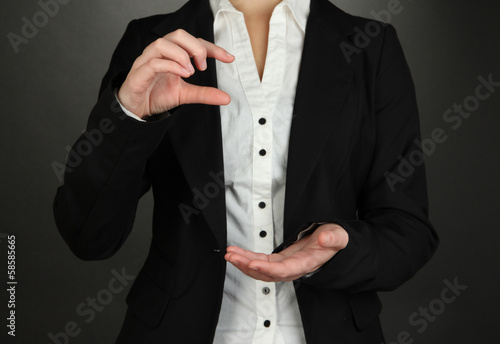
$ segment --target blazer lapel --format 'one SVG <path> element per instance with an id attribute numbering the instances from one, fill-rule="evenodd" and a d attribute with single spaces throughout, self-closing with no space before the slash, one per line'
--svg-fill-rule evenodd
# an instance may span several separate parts
<path id="1" fill-rule="evenodd" d="M 353 78 L 353 68 L 347 61 L 340 48 L 340 44 L 350 33 L 347 15 L 327 0 L 312 0 L 310 13 L 307 21 L 304 45 L 295 99 L 290 137 L 288 158 L 284 218 L 284 236 L 285 240 L 296 233 L 298 228 L 293 228 L 292 216 L 297 213 L 295 209 L 328 138 L 333 136 L 339 138 L 339 147 L 329 147 L 335 152 L 332 158 L 341 163 L 342 155 L 346 153 L 341 141 L 347 141 L 348 137 L 345 132 L 346 121 L 350 122 L 354 120 L 346 114 L 340 115 L 340 109 L 350 84 Z M 332 175 L 334 181 L 338 176 Z"/>
<path id="2" fill-rule="evenodd" d="M 218 244 L 218 249 L 224 252 L 226 245 L 226 231 L 225 194 L 223 164 L 223 152 L 221 126 L 219 106 L 213 106 L 201 104 L 186 104 L 177 108 L 172 117 L 175 124 L 168 134 L 187 181 L 193 193 L 193 199 L 197 198 L 197 204 L 187 204 L 186 206 L 198 208 L 213 232 Z M 152 30 L 161 37 L 168 33 L 181 28 L 196 37 L 200 37 L 214 43 L 213 22 L 214 18 L 208 0 L 191 0 L 175 13 L 168 15 L 166 19 L 155 26 Z M 215 59 L 209 57 L 207 70 L 203 72 L 198 71 L 185 81 L 195 85 L 217 87 Z M 194 216 L 200 216 L 197 212 Z"/>

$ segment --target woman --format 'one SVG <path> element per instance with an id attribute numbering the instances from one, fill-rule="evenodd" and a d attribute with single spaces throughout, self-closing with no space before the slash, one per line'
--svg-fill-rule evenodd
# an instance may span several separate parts
<path id="1" fill-rule="evenodd" d="M 420 152 L 418 118 L 412 80 L 393 27 L 346 14 L 325 0 L 297 1 L 192 0 L 175 13 L 132 21 L 118 46 L 102 85 L 99 101 L 90 116 L 86 134 L 108 125 L 103 140 L 79 165 L 67 170 L 64 184 L 58 191 L 54 207 L 58 228 L 75 254 L 83 259 L 104 259 L 116 253 L 130 232 L 139 198 L 152 186 L 155 199 L 153 235 L 150 253 L 127 299 L 129 309 L 117 343 L 380 343 L 384 341 L 378 318 L 380 306 L 376 291 L 395 289 L 415 274 L 431 257 L 437 246 L 437 235 L 428 220 L 424 165 L 413 166 L 411 173 L 400 176 L 400 162 Z M 367 29 L 364 47 L 354 46 L 356 32 Z M 83 135 L 75 145 L 72 155 L 87 136 Z"/>

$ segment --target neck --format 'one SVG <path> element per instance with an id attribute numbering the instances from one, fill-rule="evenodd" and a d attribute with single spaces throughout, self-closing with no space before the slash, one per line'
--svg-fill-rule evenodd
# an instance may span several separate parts
<path id="1" fill-rule="evenodd" d="M 229 0 L 232 5 L 238 10 L 247 15 L 263 15 L 270 16 L 275 8 L 282 0 Z"/>

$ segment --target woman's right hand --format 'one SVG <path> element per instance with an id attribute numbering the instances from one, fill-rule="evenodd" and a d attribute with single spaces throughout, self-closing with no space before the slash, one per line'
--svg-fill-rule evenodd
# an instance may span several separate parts
<path id="1" fill-rule="evenodd" d="M 234 56 L 230 54 L 224 49 L 201 38 L 194 37 L 182 29 L 178 29 L 157 40 L 148 46 L 135 61 L 127 77 L 118 92 L 118 100 L 128 110 L 143 119 L 151 115 L 167 111 L 182 104 L 197 103 L 216 105 L 228 105 L 231 97 L 226 93 L 214 87 L 205 87 L 193 85 L 185 82 L 182 78 L 187 78 L 196 72 L 190 60 L 192 56 L 198 70 L 203 71 L 207 68 L 206 57 L 212 57 L 222 62 L 229 63 L 234 61 Z"/>

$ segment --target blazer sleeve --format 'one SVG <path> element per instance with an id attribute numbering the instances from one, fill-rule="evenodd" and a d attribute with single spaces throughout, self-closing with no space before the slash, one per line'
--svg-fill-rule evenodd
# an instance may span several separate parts
<path id="1" fill-rule="evenodd" d="M 113 90 L 121 85 L 137 56 L 143 51 L 139 21 L 131 21 L 113 54 L 109 68 L 102 81 L 97 103 L 91 112 L 85 130 L 72 147 L 67 158 L 63 185 L 58 188 L 53 204 L 53 209 L 56 225 L 61 235 L 75 255 L 84 260 L 96 260 L 108 258 L 119 250 L 132 229 L 139 198 L 149 189 L 151 184 L 147 171 L 147 160 L 159 144 L 169 126 L 170 118 L 168 113 L 152 116 L 150 121 L 144 122 L 131 118 L 124 113 L 116 99 Z"/>
<path id="2" fill-rule="evenodd" d="M 363 185 L 361 193 L 358 198 L 358 216 L 356 220 L 333 218 L 328 221 L 342 226 L 349 235 L 348 245 L 310 277 L 302 278 L 302 282 L 321 288 L 329 288 L 353 292 L 393 290 L 412 277 L 433 255 L 438 245 L 438 237 L 428 218 L 428 206 L 425 171 L 420 140 L 419 118 L 413 81 L 394 27 L 390 24 L 385 27 L 384 37 L 374 89 L 376 133 L 376 142 L 375 153 L 368 176 Z"/>

